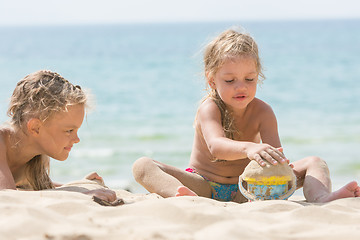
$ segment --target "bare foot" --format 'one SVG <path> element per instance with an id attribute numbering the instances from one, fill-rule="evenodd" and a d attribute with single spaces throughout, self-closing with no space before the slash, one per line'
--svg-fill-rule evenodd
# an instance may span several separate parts
<path id="1" fill-rule="evenodd" d="M 334 200 L 343 198 L 356 197 L 360 197 L 360 188 L 357 183 L 356 181 L 352 181 L 344 186 L 338 190 L 318 199 L 317 202 L 328 202 Z"/>
<path id="2" fill-rule="evenodd" d="M 198 196 L 197 194 L 188 188 L 184 186 L 181 186 L 177 188 L 177 193 L 175 194 L 176 198 L 178 196 Z"/>

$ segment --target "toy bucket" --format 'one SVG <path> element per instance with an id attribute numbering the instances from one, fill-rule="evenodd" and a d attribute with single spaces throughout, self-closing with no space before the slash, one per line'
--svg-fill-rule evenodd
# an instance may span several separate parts
<path id="1" fill-rule="evenodd" d="M 245 197 L 251 201 L 268 200 L 284 200 L 289 198 L 293 194 L 296 189 L 296 178 L 289 176 L 279 176 L 261 177 L 256 179 L 254 178 L 244 178 L 240 175 L 239 187 L 240 191 Z M 243 186 L 243 181 L 247 182 L 247 190 Z M 291 184 L 291 189 L 288 189 L 290 182 Z"/>

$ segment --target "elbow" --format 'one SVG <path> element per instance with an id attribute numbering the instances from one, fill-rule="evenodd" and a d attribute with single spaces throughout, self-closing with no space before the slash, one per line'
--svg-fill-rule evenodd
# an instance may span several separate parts
<path id="1" fill-rule="evenodd" d="M 209 143 L 208 144 L 208 149 L 213 158 L 217 159 L 221 159 L 222 157 L 221 148 L 218 147 L 218 144 L 214 143 L 214 141 Z"/>

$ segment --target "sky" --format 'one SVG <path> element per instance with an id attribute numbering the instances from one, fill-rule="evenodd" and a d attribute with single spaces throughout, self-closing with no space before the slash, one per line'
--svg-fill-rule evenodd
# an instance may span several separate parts
<path id="1" fill-rule="evenodd" d="M 219 21 L 246 20 L 254 21 L 259 20 L 281 20 L 318 19 L 329 19 L 360 18 L 360 0 L 303 0 L 299 1 L 285 0 L 182 0 L 178 1 L 164 0 L 64 0 L 57 1 L 53 0 L 0 0 L 0 26 L 25 25 L 54 25 L 89 24 L 120 23 L 165 22 Z"/>

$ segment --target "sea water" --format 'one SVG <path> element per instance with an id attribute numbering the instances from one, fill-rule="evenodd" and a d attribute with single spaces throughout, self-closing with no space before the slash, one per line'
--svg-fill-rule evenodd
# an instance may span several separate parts
<path id="1" fill-rule="evenodd" d="M 271 105 L 277 117 L 280 137 L 287 157 L 293 161 L 311 155 L 319 156 L 327 161 L 335 189 L 352 179 L 360 180 L 360 76 L 360 20 L 320 20 L 316 21 L 294 21 L 190 23 L 126 24 L 112 25 L 0 27 L 0 122 L 7 121 L 6 111 L 9 99 L 17 81 L 30 73 L 40 69 L 47 69 L 58 72 L 70 81 L 90 90 L 95 100 L 92 108 L 87 114 L 82 127 L 79 131 L 81 142 L 74 146 L 68 159 L 63 162 L 51 160 L 51 176 L 54 181 L 67 182 L 80 179 L 89 172 L 98 171 L 110 188 L 126 188 L 136 192 L 145 192 L 132 178 L 131 166 L 138 157 L 147 156 L 183 169 L 187 166 L 191 151 L 194 130 L 193 123 L 199 102 L 206 92 L 202 66 L 202 49 L 210 39 L 229 27 L 241 26 L 255 38 L 259 46 L 266 79 L 258 88 L 257 96 Z"/>

